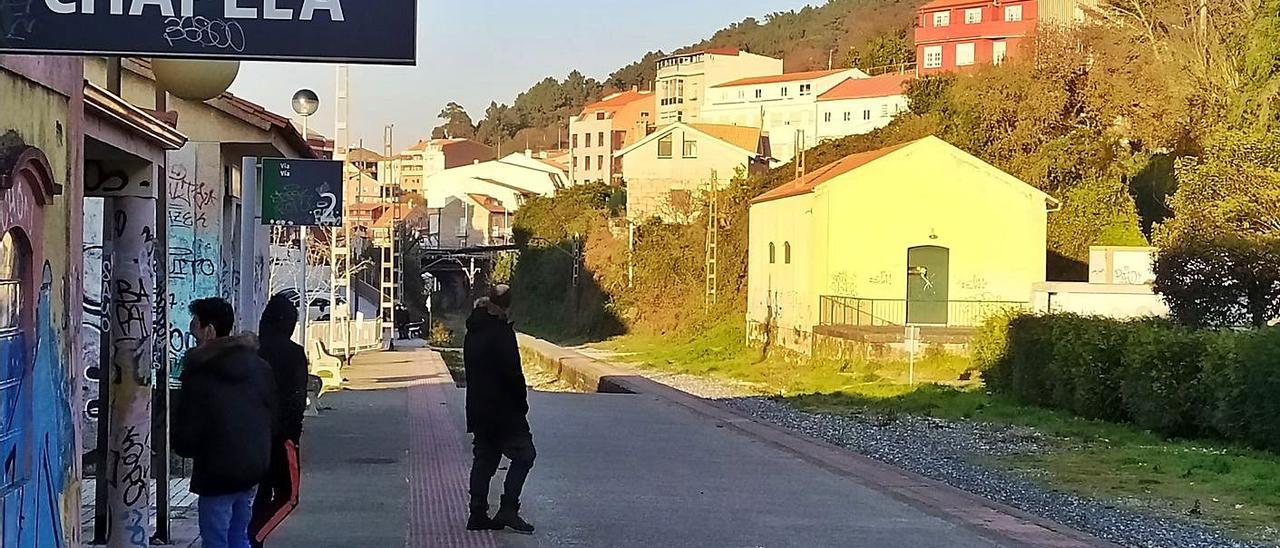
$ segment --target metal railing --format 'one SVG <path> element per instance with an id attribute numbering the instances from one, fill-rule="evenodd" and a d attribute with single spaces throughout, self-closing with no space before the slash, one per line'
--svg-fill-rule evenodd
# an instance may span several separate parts
<path id="1" fill-rule="evenodd" d="M 916 307 L 933 312 L 934 318 L 938 317 L 941 307 L 945 305 L 946 313 L 945 322 L 910 322 L 919 325 L 936 325 L 950 327 L 976 327 L 981 325 L 990 317 L 1009 310 L 1028 310 L 1031 306 L 1028 302 L 1006 301 L 965 301 L 959 300 L 937 301 L 909 301 L 905 299 L 871 299 L 841 296 L 820 296 L 819 324 L 825 326 L 849 326 L 866 327 L 903 326 L 909 324 L 909 307 Z"/>

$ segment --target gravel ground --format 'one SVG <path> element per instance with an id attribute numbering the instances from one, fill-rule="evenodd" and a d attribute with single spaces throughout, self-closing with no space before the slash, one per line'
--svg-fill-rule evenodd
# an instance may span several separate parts
<path id="1" fill-rule="evenodd" d="M 1051 450 L 1055 441 L 1032 428 L 1005 426 L 904 415 L 858 414 L 846 416 L 812 413 L 796 409 L 788 403 L 760 395 L 760 391 L 749 384 L 728 382 L 697 376 L 638 370 L 638 374 L 701 397 L 717 400 L 742 413 L 811 435 L 870 457 L 1126 546 L 1146 548 L 1275 548 L 1280 545 L 1238 541 L 1208 527 L 1190 521 L 1120 508 L 1117 503 L 1052 490 L 1036 483 L 1033 477 L 983 464 L 986 458 L 1033 454 Z M 600 359 L 625 358 L 595 349 L 576 349 Z"/>

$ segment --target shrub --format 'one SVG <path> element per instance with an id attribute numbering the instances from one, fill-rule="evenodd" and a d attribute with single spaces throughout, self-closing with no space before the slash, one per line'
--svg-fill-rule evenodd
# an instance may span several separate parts
<path id="1" fill-rule="evenodd" d="M 994 336 L 980 335 L 990 340 L 974 352 L 989 365 L 985 375 L 991 390 L 1029 404 L 1065 410 L 1084 417 L 1129 422 L 1168 436 L 1210 435 L 1246 443 L 1263 449 L 1280 450 L 1280 335 L 1280 327 L 1259 331 L 1215 331 L 1194 329 L 1163 320 L 1122 321 L 1066 315 L 1020 316 L 1010 320 L 1006 331 L 1007 341 L 997 357 L 987 355 L 999 347 Z"/>
<path id="2" fill-rule="evenodd" d="M 1156 259 L 1154 290 L 1164 297 L 1174 318 L 1183 325 L 1203 327 L 1263 326 L 1280 315 L 1280 239 L 1219 236 L 1212 239 L 1182 238 L 1179 242 L 1162 248 Z"/>
<path id="3" fill-rule="evenodd" d="M 449 347 L 453 344 L 454 333 L 442 322 L 436 320 L 431 327 L 429 334 L 429 343 L 431 346 L 444 348 Z"/>
<path id="4" fill-rule="evenodd" d="M 1207 349 L 1208 333 L 1195 331 L 1159 319 L 1122 324 L 1128 333 L 1122 352 L 1117 352 L 1122 358 L 1124 376 L 1120 385 L 1124 408 L 1128 411 L 1134 423 L 1144 428 L 1172 435 L 1190 435 L 1203 433 L 1203 411 L 1206 403 L 1202 392 L 1201 374 Z"/>
<path id="5" fill-rule="evenodd" d="M 975 333 L 971 343 L 972 354 L 976 368 L 982 371 L 990 370 L 1005 352 L 1008 342 L 1009 323 L 1021 313 L 1011 309 L 987 318 Z"/>

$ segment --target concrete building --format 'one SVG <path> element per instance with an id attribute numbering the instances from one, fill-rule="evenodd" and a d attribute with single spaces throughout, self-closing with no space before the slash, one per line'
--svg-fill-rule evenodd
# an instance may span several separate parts
<path id="1" fill-rule="evenodd" d="M 703 122 L 760 128 L 769 135 L 774 157 L 783 162 L 789 161 L 797 151 L 810 148 L 818 143 L 818 97 L 847 80 L 868 78 L 866 74 L 857 69 L 837 69 L 748 77 L 710 86 L 700 117 Z"/>
<path id="2" fill-rule="evenodd" d="M 934 136 L 896 146 L 852 155 L 756 197 L 750 211 L 748 303 L 747 319 L 752 337 L 808 353 L 816 330 L 849 337 L 865 330 L 886 330 L 901 337 L 902 325 L 918 325 L 936 328 L 973 328 L 990 314 L 1007 307 L 1028 308 L 1034 284 L 1046 281 L 1046 216 L 1058 203 L 1044 193 Z"/>
<path id="3" fill-rule="evenodd" d="M 959 70 L 981 64 L 999 64 L 1012 55 L 1018 55 L 1039 25 L 1074 25 L 1085 21 L 1097 0 L 936 0 L 919 7 L 915 31 L 918 71 L 920 75 Z"/>
<path id="4" fill-rule="evenodd" d="M 905 85 L 915 76 L 899 74 L 889 74 L 867 78 L 849 78 L 817 97 L 817 123 L 816 136 L 818 142 L 854 135 L 862 135 L 888 125 L 896 116 L 909 109 L 909 102 L 905 93 Z"/>
<path id="5" fill-rule="evenodd" d="M 657 126 L 664 126 L 681 121 L 692 123 L 701 121 L 700 114 L 706 100 L 706 93 L 712 86 L 749 77 L 783 74 L 783 60 L 753 54 L 733 48 L 720 48 L 669 56 L 659 60 L 657 66 L 655 91 L 658 108 Z"/>
<path id="6" fill-rule="evenodd" d="M 428 239 L 435 247 L 443 249 L 454 249 L 481 246 L 507 245 L 513 242 L 512 223 L 513 212 L 509 210 L 497 199 L 491 196 L 476 194 L 467 194 L 462 196 L 449 196 L 440 207 L 429 208 Z"/>
<path id="7" fill-rule="evenodd" d="M 631 221 L 642 222 L 655 216 L 669 222 L 687 222 L 702 208 L 704 192 L 709 190 L 713 174 L 721 189 L 739 172 L 756 173 L 769 169 L 771 163 L 769 138 L 756 128 L 713 124 L 689 124 L 680 122 L 663 128 L 616 154 L 623 162 L 623 178 L 627 191 L 627 216 Z"/>
<path id="8" fill-rule="evenodd" d="M 408 188 L 418 188 L 425 179 L 444 170 L 491 160 L 495 158 L 495 151 L 484 144 L 468 139 L 431 139 L 420 141 L 403 152 L 398 156 L 401 186 Z"/>
<path id="9" fill-rule="evenodd" d="M 621 178 L 620 159 L 614 158 L 614 153 L 634 143 L 648 134 L 655 126 L 655 97 L 652 92 L 632 90 L 613 94 L 595 103 L 586 106 L 580 114 L 570 119 L 570 163 L 571 178 L 576 185 L 597 181 L 612 183 Z"/>

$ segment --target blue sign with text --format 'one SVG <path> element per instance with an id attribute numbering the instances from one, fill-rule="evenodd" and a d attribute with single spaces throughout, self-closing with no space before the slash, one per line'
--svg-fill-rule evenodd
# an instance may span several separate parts
<path id="1" fill-rule="evenodd" d="M 416 0 L 310 0 L 0 0 L 0 53 L 116 55 L 125 56 L 400 64 L 414 64 L 416 47 Z"/>

